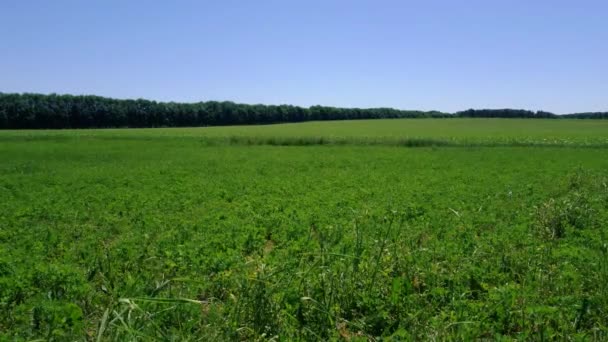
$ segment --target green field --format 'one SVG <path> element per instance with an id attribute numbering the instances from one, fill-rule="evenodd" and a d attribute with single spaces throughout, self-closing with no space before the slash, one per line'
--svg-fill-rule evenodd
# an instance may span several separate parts
<path id="1" fill-rule="evenodd" d="M 587 146 L 608 147 L 608 120 L 587 120 L 563 119 L 559 120 L 499 119 L 387 119 L 383 120 L 365 120 L 312 122 L 268 125 L 190 128 L 176 128 L 64 130 L 33 130 L 5 131 L 0 135 L 0 139 L 27 139 L 120 138 L 127 139 L 194 138 L 206 143 L 217 144 L 241 144 L 299 145 L 322 144 L 373 145 L 400 145 L 431 146 L 435 145 L 460 146 L 509 146 L 516 145 Z"/>
<path id="2" fill-rule="evenodd" d="M 608 121 L 592 120 L 441 119 L 397 120 L 322 122 L 245 127 L 31 131 L 0 131 L 0 340 L 333 340 L 429 340 L 515 339 L 520 340 L 608 340 Z"/>

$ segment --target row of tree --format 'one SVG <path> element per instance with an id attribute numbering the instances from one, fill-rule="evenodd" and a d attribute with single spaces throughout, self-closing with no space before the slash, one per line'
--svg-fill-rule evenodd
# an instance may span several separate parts
<path id="1" fill-rule="evenodd" d="M 140 99 L 136 100 L 122 100 L 93 96 L 52 95 L 32 94 L 8 94 L 0 93 L 0 129 L 55 128 L 99 128 L 122 127 L 171 127 L 258 124 L 320 120 L 372 119 L 391 118 L 437 118 L 470 117 L 537 118 L 552 118 L 565 117 L 546 112 L 534 112 L 523 110 L 502 109 L 498 110 L 469 110 L 452 114 L 435 111 L 422 111 L 400 110 L 389 108 L 372 108 L 368 109 L 315 106 L 307 108 L 289 105 L 253 105 L 214 101 L 191 103 L 159 102 Z M 608 118 L 608 113 L 580 113 L 566 116 L 578 118 Z"/>
<path id="2" fill-rule="evenodd" d="M 542 111 L 533 111 L 517 109 L 482 109 L 480 110 L 471 109 L 459 112 L 454 114 L 455 117 L 486 118 L 550 118 L 557 119 L 561 118 L 580 119 L 608 119 L 608 112 L 592 112 L 578 113 L 559 115 L 550 112 Z"/>
<path id="3" fill-rule="evenodd" d="M 480 109 L 482 110 L 469 109 L 469 110 L 458 112 L 454 114 L 459 117 L 482 118 L 558 118 L 559 116 L 555 114 L 549 112 L 539 111 L 535 112 L 527 110 L 515 109 Z"/>

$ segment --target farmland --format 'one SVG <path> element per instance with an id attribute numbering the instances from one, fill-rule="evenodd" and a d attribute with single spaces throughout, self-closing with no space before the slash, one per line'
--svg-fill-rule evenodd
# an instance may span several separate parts
<path id="1" fill-rule="evenodd" d="M 490 119 L 398 119 L 313 122 L 275 125 L 190 128 L 0 131 L 0 339 L 91 340 L 280 340 L 457 339 L 571 339 L 606 340 L 608 335 L 608 120 Z"/>
<path id="2" fill-rule="evenodd" d="M 281 145 L 334 144 L 359 145 L 414 145 L 481 146 L 526 146 L 530 145 L 555 146 L 608 146 L 608 121 L 567 119 L 557 120 L 501 119 L 452 119 L 400 120 L 391 119 L 387 120 L 364 120 L 312 122 L 268 125 L 189 128 L 100 129 L 94 130 L 25 130 L 3 131 L 2 139 L 73 139 L 78 138 L 155 140 L 160 138 L 169 139 L 195 138 L 206 144 L 244 144 Z"/>

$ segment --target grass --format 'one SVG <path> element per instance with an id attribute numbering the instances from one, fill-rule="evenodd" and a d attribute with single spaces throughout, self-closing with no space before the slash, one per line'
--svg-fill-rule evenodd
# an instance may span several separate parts
<path id="1" fill-rule="evenodd" d="M 146 130 L 0 131 L 0 340 L 258 340 L 457 339 L 551 339 L 606 340 L 608 321 L 608 186 L 608 149 L 581 147 L 608 137 L 601 121 L 501 120 L 454 120 L 385 120 L 368 123 L 369 134 L 363 136 L 366 121 L 309 123 L 298 125 Z M 490 126 L 499 131 L 495 141 L 559 139 L 577 142 L 570 146 L 451 145 L 403 148 L 381 144 L 371 145 L 352 143 L 369 136 L 379 140 L 388 137 L 491 142 L 492 136 L 480 129 Z M 341 137 L 342 144 L 246 144 L 238 139 L 293 139 L 286 131 L 298 137 Z"/>
<path id="2" fill-rule="evenodd" d="M 380 120 L 327 121 L 253 126 L 239 126 L 192 128 L 113 129 L 93 130 L 34 130 L 4 131 L 0 136 L 2 140 L 78 139 L 127 139 L 146 140 L 191 138 L 212 144 L 304 145 L 333 144 L 429 146 L 434 145 L 473 146 L 532 146 L 536 145 L 565 146 L 608 146 L 608 121 L 604 120 L 480 119 L 388 119 Z"/>

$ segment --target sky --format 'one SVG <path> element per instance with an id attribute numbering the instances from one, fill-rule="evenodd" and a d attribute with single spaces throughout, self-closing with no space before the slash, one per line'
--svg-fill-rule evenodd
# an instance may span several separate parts
<path id="1" fill-rule="evenodd" d="M 192 102 L 214 100 L 228 100 L 243 103 L 322 105 L 346 107 L 386 107 L 453 112 L 470 108 L 520 108 L 564 113 L 608 110 L 608 0 L 428 0 L 408 1 L 268 0 L 166 1 L 112 0 L 0 0 L 0 92 L 92 94 L 117 98 L 143 98 L 160 101 Z"/>

